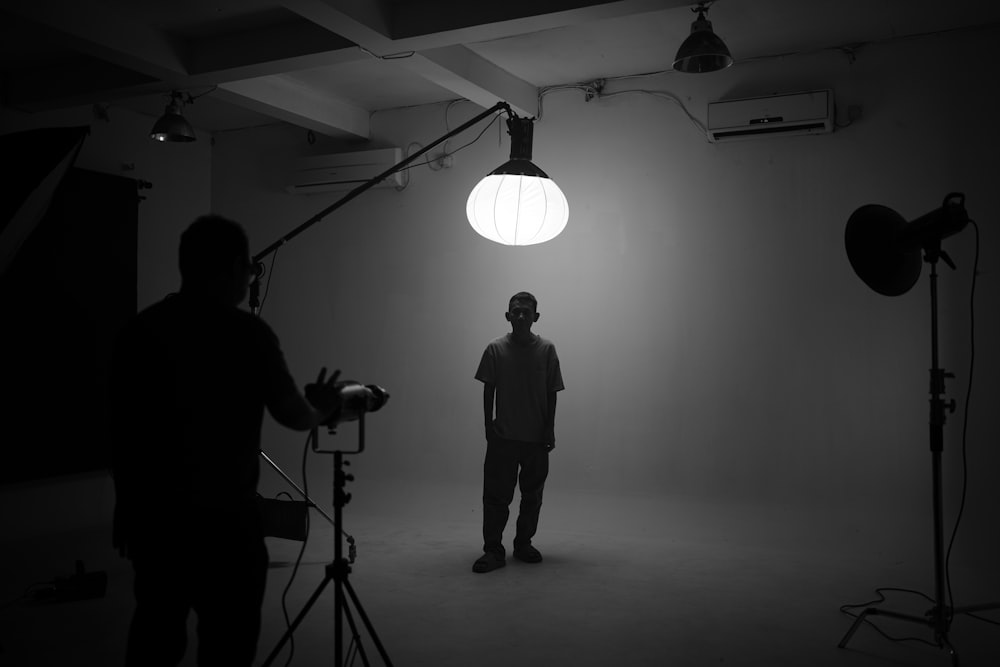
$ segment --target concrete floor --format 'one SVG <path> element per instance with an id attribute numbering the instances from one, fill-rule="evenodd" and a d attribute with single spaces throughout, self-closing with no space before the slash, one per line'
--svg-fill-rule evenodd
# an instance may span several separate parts
<path id="1" fill-rule="evenodd" d="M 507 567 L 481 576 L 470 571 L 480 547 L 478 487 L 398 486 L 351 488 L 356 498 L 345 508 L 345 529 L 357 539 L 358 554 L 350 580 L 394 664 L 443 667 L 640 665 L 680 667 L 786 665 L 855 667 L 951 665 L 945 651 L 915 642 L 891 643 L 869 627 L 861 626 L 846 650 L 836 647 L 852 620 L 837 610 L 842 604 L 872 600 L 875 586 L 902 586 L 933 593 L 932 555 L 912 545 L 925 545 L 924 526 L 836 508 L 807 512 L 785 506 L 747 506 L 664 497 L 605 497 L 548 490 L 536 544 L 546 559 L 533 566 L 509 558 Z M 68 529 L 6 544 L 0 587 L 5 603 L 19 596 L 28 584 L 72 573 L 75 559 L 83 559 L 88 569 L 108 571 L 108 591 L 103 599 L 51 604 L 16 602 L 0 610 L 0 665 L 121 665 L 131 603 L 131 570 L 109 548 L 109 527 L 97 524 L 83 531 Z M 271 562 L 257 662 L 262 663 L 286 629 L 280 601 L 302 543 L 269 538 Z M 295 634 L 294 665 L 333 665 L 333 585 L 326 588 Z M 333 528 L 315 513 L 310 536 L 286 603 L 293 618 L 323 578 L 325 564 L 332 558 Z M 959 615 L 949 633 L 966 666 L 1000 665 L 1000 627 Z M 952 573 L 955 581 L 970 582 L 960 589 L 1000 600 L 1000 581 L 995 573 Z M 931 605 L 916 596 L 893 593 L 885 608 L 920 615 Z M 931 638 L 927 627 L 881 617 L 875 620 L 888 633 Z M 383 664 L 364 631 L 361 639 L 372 665 Z M 185 665 L 194 665 L 194 632 Z M 225 563 L 205 560 L 205 568 L 225 568 Z M 288 647 L 273 664 L 285 665 Z M 192 543 L 191 558 L 205 558 Z M 1000 621 L 1000 612 L 985 614 Z"/>

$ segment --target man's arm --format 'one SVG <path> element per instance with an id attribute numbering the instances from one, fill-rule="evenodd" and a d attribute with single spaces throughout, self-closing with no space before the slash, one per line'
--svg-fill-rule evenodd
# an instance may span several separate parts
<path id="1" fill-rule="evenodd" d="M 545 443 L 550 451 L 555 448 L 554 426 L 557 398 L 557 392 L 548 392 L 547 397 L 547 422 L 545 426 Z"/>
<path id="2" fill-rule="evenodd" d="M 330 416 L 317 410 L 311 406 L 301 393 L 296 391 L 287 395 L 274 404 L 268 406 L 269 411 L 276 421 L 286 427 L 298 431 L 306 431 L 318 427 Z"/>
<path id="3" fill-rule="evenodd" d="M 485 430 L 486 437 L 489 442 L 493 433 L 493 416 L 495 389 L 495 384 L 484 382 L 483 402 Z"/>

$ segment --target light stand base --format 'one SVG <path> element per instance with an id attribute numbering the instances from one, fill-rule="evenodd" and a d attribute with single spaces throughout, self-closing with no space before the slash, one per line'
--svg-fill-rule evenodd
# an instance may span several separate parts
<path id="1" fill-rule="evenodd" d="M 918 616 L 875 607 L 867 607 L 856 618 L 838 645 L 839 648 L 846 648 L 848 643 L 862 623 L 866 621 L 868 616 L 883 616 L 916 623 L 929 627 L 935 631 L 935 639 L 938 647 L 947 651 L 951 658 L 954 667 L 959 667 L 960 663 L 958 652 L 950 642 L 948 635 L 952 618 L 958 614 L 1000 609 L 1000 602 L 987 603 L 953 608 L 940 609 L 936 607 L 930 610 L 923 616 Z"/>
<path id="2" fill-rule="evenodd" d="M 330 582 L 334 582 L 334 631 L 335 667 L 341 667 L 344 663 L 342 621 L 345 616 L 352 632 L 351 646 L 356 648 L 365 666 L 370 667 L 348 600 L 344 595 L 345 590 L 364 624 L 386 667 L 392 667 L 391 661 L 348 579 L 351 568 L 349 561 L 342 557 L 343 549 L 341 540 L 343 507 L 350 501 L 351 494 L 344 492 L 346 483 L 353 480 L 353 475 L 345 474 L 344 467 L 350 464 L 344 460 L 344 454 L 356 454 L 364 451 L 364 412 L 359 418 L 359 445 L 357 450 L 349 452 L 338 450 L 322 450 L 318 448 L 318 437 L 315 428 L 311 434 L 314 452 L 333 455 L 334 543 L 334 561 L 325 567 L 325 576 L 265 661 L 262 666 L 269 667 Z"/>
<path id="3" fill-rule="evenodd" d="M 1000 609 L 1000 602 L 953 608 L 946 605 L 945 589 L 947 578 L 943 540 L 943 495 L 942 472 L 943 430 L 947 411 L 955 411 L 954 401 L 947 403 L 941 398 L 945 392 L 945 379 L 952 376 L 939 366 L 938 329 L 937 261 L 940 257 L 954 270 L 954 264 L 941 249 L 939 239 L 924 246 L 924 259 L 930 266 L 931 353 L 932 366 L 930 372 L 930 407 L 929 434 L 932 469 L 932 487 L 935 605 L 923 617 L 869 606 L 858 616 L 838 645 L 843 649 L 861 624 L 870 616 L 879 615 L 917 623 L 930 627 L 933 631 L 936 645 L 947 650 L 955 667 L 959 667 L 959 656 L 948 637 L 951 622 L 956 614 L 995 609 Z"/>
<path id="4" fill-rule="evenodd" d="M 277 644 L 262 664 L 262 667 L 270 667 L 294 632 L 331 581 L 339 589 L 336 596 L 339 607 L 337 611 L 338 617 L 341 611 L 346 618 L 352 634 L 351 646 L 356 647 L 364 665 L 368 667 L 370 664 L 359 634 L 357 626 L 347 600 L 343 598 L 341 591 L 346 591 L 386 667 L 392 667 L 391 661 L 347 576 L 350 570 L 349 562 L 342 560 L 328 564 L 325 569 L 325 576 Z M 341 646 L 335 646 L 337 667 L 343 664 Z"/>

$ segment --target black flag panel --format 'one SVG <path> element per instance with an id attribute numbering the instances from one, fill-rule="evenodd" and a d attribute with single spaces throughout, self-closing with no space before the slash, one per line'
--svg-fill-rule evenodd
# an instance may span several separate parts
<path id="1" fill-rule="evenodd" d="M 136 309 L 136 244 L 138 203 L 135 180 L 71 167 L 87 128 L 61 128 L 53 130 L 38 130 L 0 137 L 0 149 L 14 177 L 0 198 L 4 225 L 0 232 L 0 308 L 3 314 L 0 330 L 0 402 L 4 463 L 0 468 L 0 482 L 14 482 L 107 468 L 107 369 L 115 333 Z"/>

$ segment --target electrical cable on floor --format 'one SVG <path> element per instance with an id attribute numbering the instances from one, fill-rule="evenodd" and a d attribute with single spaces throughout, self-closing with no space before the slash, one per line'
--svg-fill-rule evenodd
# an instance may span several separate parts
<path id="1" fill-rule="evenodd" d="M 887 591 L 902 592 L 920 596 L 933 603 L 934 601 L 931 597 L 922 592 L 910 589 L 889 587 L 880 587 L 875 589 L 875 593 L 880 597 L 878 599 L 856 604 L 847 604 L 840 607 L 841 612 L 853 618 L 858 618 L 858 615 L 848 610 L 858 608 L 865 608 L 885 602 L 886 598 L 883 592 Z M 895 642 L 912 641 L 927 644 L 934 647 L 938 647 L 938 644 L 919 637 L 895 637 L 885 632 L 877 625 L 866 618 L 863 620 L 885 638 Z"/>

